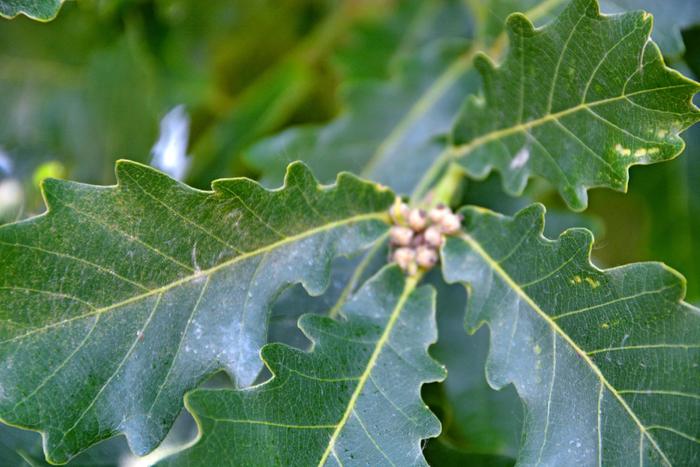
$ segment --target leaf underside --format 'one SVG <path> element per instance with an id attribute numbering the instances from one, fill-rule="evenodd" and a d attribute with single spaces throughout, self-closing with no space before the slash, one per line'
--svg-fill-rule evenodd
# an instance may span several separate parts
<path id="1" fill-rule="evenodd" d="M 449 239 L 443 250 L 443 272 L 449 282 L 467 283 L 471 292 L 466 324 L 472 330 L 486 321 L 493 337 L 486 375 L 496 388 L 512 382 L 526 405 L 524 432 L 519 461 L 520 465 L 697 465 L 700 460 L 700 395 L 697 390 L 700 377 L 700 310 L 681 301 L 685 289 L 684 278 L 660 263 L 639 263 L 606 270 L 597 269 L 589 262 L 593 236 L 584 229 L 570 229 L 553 242 L 542 236 L 544 208 L 535 204 L 510 219 L 476 207 L 465 209 L 465 235 Z"/>
<path id="2" fill-rule="evenodd" d="M 0 16 L 7 18 L 13 18 L 21 14 L 33 19 L 41 21 L 48 21 L 54 18 L 61 7 L 63 0 L 0 0 Z"/>
<path id="3" fill-rule="evenodd" d="M 0 416 L 4 422 L 44 433 L 47 456 L 52 462 L 64 462 L 98 441 L 124 432 L 134 452 L 142 455 L 157 446 L 182 408 L 182 395 L 221 368 L 227 371 L 241 387 L 252 383 L 262 366 L 258 353 L 266 339 L 268 308 L 286 286 L 300 281 L 309 293 L 319 295 L 326 287 L 332 258 L 360 250 L 386 232 L 385 211 L 394 199 L 393 193 L 343 173 L 335 186 L 321 187 L 302 163 L 290 165 L 283 189 L 268 191 L 249 179 L 215 180 L 212 192 L 197 191 L 137 163 L 121 162 L 117 166 L 118 186 L 98 187 L 53 180 L 45 182 L 44 193 L 50 211 L 42 216 L 0 228 Z"/>
<path id="4" fill-rule="evenodd" d="M 196 390 L 187 394 L 186 404 L 197 420 L 201 435 L 195 445 L 167 460 L 169 465 L 425 465 L 421 441 L 440 432 L 439 422 L 420 399 L 421 384 L 442 379 L 445 371 L 427 353 L 428 346 L 436 340 L 434 290 L 428 286 L 414 289 L 414 284 L 395 266 L 388 266 L 367 282 L 344 306 L 340 320 L 314 315 L 304 315 L 298 324 L 314 345 L 309 353 L 279 344 L 269 344 L 263 348 L 262 355 L 274 377 L 264 384 L 241 390 Z"/>
<path id="5" fill-rule="evenodd" d="M 521 193 L 531 173 L 542 176 L 556 186 L 567 203 L 574 209 L 583 209 L 587 203 L 587 189 L 598 185 L 625 191 L 630 165 L 655 163 L 673 158 L 683 150 L 683 142 L 678 133 L 699 120 L 700 113 L 690 101 L 699 88 L 697 84 L 665 66 L 659 49 L 649 38 L 652 26 L 652 16 L 640 11 L 611 16 L 600 16 L 596 0 L 574 0 L 551 24 L 537 30 L 522 14 L 512 14 L 506 22 L 511 48 L 502 64 L 496 67 L 483 55 L 476 58 L 476 65 L 483 77 L 484 96 L 469 98 L 453 130 L 453 141 L 446 160 L 459 162 L 472 176 L 485 177 L 493 168 L 501 172 L 507 191 L 516 194 Z"/>

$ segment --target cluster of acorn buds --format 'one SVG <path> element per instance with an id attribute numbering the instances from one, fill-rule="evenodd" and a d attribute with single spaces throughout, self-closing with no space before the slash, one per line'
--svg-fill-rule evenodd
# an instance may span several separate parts
<path id="1" fill-rule="evenodd" d="M 415 275 L 419 269 L 429 270 L 438 263 L 438 251 L 444 242 L 444 235 L 453 235 L 460 230 L 462 219 L 461 215 L 456 214 L 447 206 L 440 204 L 428 211 L 416 208 L 410 208 L 398 198 L 390 210 L 390 216 L 394 224 L 390 229 L 391 249 L 391 260 L 409 275 Z"/>

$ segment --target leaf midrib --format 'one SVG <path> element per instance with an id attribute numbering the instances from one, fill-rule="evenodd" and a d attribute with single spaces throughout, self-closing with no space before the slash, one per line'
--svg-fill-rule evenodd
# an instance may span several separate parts
<path id="1" fill-rule="evenodd" d="M 551 121 L 558 122 L 563 117 L 584 110 L 588 110 L 593 107 L 627 99 L 632 96 L 671 89 L 696 86 L 692 82 L 641 90 L 595 101 L 583 103 L 555 113 L 548 113 L 541 117 L 519 124 L 486 133 L 464 144 L 450 146 L 446 152 L 451 159 L 458 159 L 465 156 L 478 147 L 487 143 L 518 133 L 523 132 Z M 656 109 L 647 109 L 651 111 L 656 111 Z"/>
<path id="2" fill-rule="evenodd" d="M 278 241 L 251 251 L 247 252 L 207 269 L 201 270 L 160 287 L 149 289 L 145 292 L 140 294 L 104 307 L 96 307 L 89 312 L 41 327 L 33 329 L 27 333 L 10 338 L 0 342 L 2 344 L 19 340 L 51 328 L 92 316 L 102 314 L 129 304 L 134 303 L 151 296 L 160 294 L 191 281 L 204 278 L 241 261 L 276 249 L 287 244 L 293 243 L 322 232 L 329 231 L 337 227 L 365 220 L 378 220 L 389 223 L 388 215 L 382 211 L 373 213 L 356 215 L 338 221 L 330 222 L 295 235 L 288 236 Z"/>
<path id="3" fill-rule="evenodd" d="M 349 418 L 354 411 L 358 399 L 362 392 L 367 381 L 370 377 L 378 359 L 381 354 L 402 311 L 408 299 L 420 280 L 421 275 L 419 274 L 407 278 L 404 284 L 404 288 L 393 310 L 392 311 L 380 338 L 376 342 L 374 350 L 368 361 L 366 366 L 349 401 L 345 411 L 341 419 L 336 426 L 318 465 L 320 467 L 324 465 L 332 452 L 335 455 L 334 451 L 335 443 L 343 430 Z"/>
<path id="4" fill-rule="evenodd" d="M 461 233 L 460 238 L 468 244 L 482 259 L 488 263 L 489 267 L 500 276 L 502 280 L 544 320 L 546 324 L 568 344 L 590 368 L 600 381 L 618 401 L 638 427 L 641 433 L 646 437 L 668 466 L 672 465 L 668 458 L 658 445 L 645 426 L 614 387 L 610 383 L 586 352 L 577 345 L 569 335 L 562 330 L 549 316 L 510 276 L 489 253 L 484 250 L 478 241 L 466 233 Z"/>

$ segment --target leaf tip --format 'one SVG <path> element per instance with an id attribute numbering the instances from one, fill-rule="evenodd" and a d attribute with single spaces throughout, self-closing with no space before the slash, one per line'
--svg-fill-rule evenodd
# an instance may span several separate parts
<path id="1" fill-rule="evenodd" d="M 510 38 L 515 36 L 528 37 L 534 35 L 536 30 L 532 22 L 522 13 L 511 13 L 506 20 L 506 29 Z"/>

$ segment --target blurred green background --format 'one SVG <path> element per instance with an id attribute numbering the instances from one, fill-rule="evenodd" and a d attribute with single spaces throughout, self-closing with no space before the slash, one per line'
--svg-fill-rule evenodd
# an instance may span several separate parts
<path id="1" fill-rule="evenodd" d="M 96 184 L 114 184 L 113 162 L 121 157 L 149 164 L 164 146 L 189 162 L 183 180 L 205 190 L 213 179 L 234 176 L 259 177 L 241 155 L 258 140 L 295 125 L 326 122 L 343 112 L 343 91 L 349 85 L 397 80 L 397 60 L 436 40 L 472 38 L 477 28 L 469 18 L 484 18 L 486 34 L 499 30 L 506 13 L 539 3 L 532 0 L 451 1 L 331 0 L 82 0 L 66 2 L 55 21 L 43 25 L 23 17 L 0 23 L 0 225 L 43 212 L 39 182 L 49 176 Z M 542 201 L 549 209 L 547 234 L 552 236 L 571 226 L 589 227 L 596 233 L 595 260 L 600 267 L 645 260 L 663 261 L 688 278 L 688 302 L 700 303 L 700 131 L 697 125 L 684 134 L 688 147 L 681 157 L 666 164 L 632 168 L 628 195 L 600 189 L 591 191 L 589 208 L 582 214 L 568 212 L 556 193 L 545 182 L 531 181 L 523 198 L 511 198 L 502 192 L 499 177 L 465 184 L 464 200 L 511 214 L 532 201 Z M 443 447 L 469 450 L 473 445 L 486 446 L 487 453 L 507 457 L 469 458 L 477 465 L 511 465 L 521 416 L 514 393 L 496 393 L 487 388 L 482 371 L 487 339 L 484 329 L 464 343 L 449 329 L 458 329 L 463 308 L 448 305 L 441 327 L 449 339 L 434 352 L 447 361 L 459 345 L 477 358 L 451 374 L 459 388 L 434 385 L 426 389 L 426 397 L 446 424 Z M 662 39 L 669 64 L 695 79 L 700 75 L 700 29 L 685 21 L 679 28 L 683 34 Z M 42 466 L 39 436 L 0 426 L 0 460 Z M 122 440 L 101 444 L 73 465 L 107 465 L 128 462 Z M 427 8 L 444 12 L 409 38 L 402 35 L 405 11 Z M 617 0 L 624 8 L 653 7 L 661 25 L 674 13 L 674 5 L 685 1 Z M 173 436 L 178 441 L 192 435 L 192 422 L 183 421 Z M 458 454 L 430 445 L 434 459 L 461 459 Z M 489 417 L 499 417 L 504 420 L 488 420 L 486 431 L 469 429 Z M 277 321 L 291 327 L 295 320 L 287 316 Z"/>

